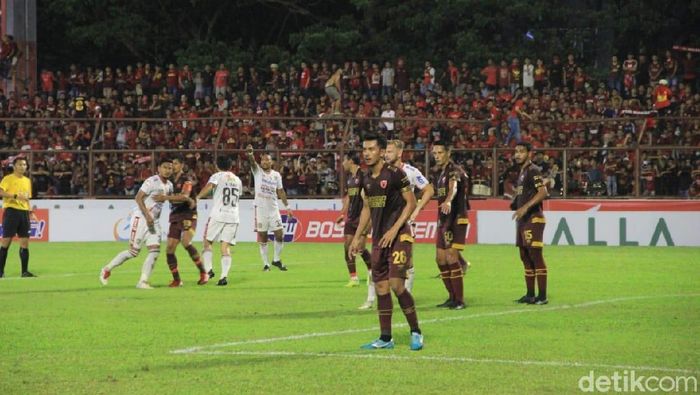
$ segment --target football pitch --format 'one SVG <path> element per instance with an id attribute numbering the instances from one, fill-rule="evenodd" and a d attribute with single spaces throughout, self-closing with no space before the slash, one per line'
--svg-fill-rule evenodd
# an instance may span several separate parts
<path id="1" fill-rule="evenodd" d="M 551 246 L 544 249 L 549 271 L 549 306 L 521 306 L 512 302 L 524 293 L 523 272 L 515 246 L 468 246 L 465 255 L 473 264 L 464 281 L 468 308 L 459 312 L 434 307 L 447 298 L 433 258 L 432 245 L 417 245 L 413 254 L 417 273 L 414 293 L 426 347 L 420 352 L 410 351 L 408 327 L 397 303 L 394 299 L 394 350 L 364 351 L 359 346 L 379 336 L 376 310 L 358 311 L 366 296 L 366 285 L 346 289 L 347 275 L 340 244 L 287 244 L 282 255 L 289 272 L 263 272 L 256 243 L 241 243 L 233 249 L 233 263 L 228 287 L 196 286 L 197 272 L 181 248 L 177 253 L 185 287 L 174 289 L 166 287 L 171 278 L 162 252 L 153 273 L 154 290 L 135 290 L 145 253 L 114 270 L 107 287 L 98 282 L 99 269 L 127 243 L 31 243 L 31 269 L 39 278 L 20 279 L 16 243 L 11 249 L 4 279 L 0 279 L 0 394 L 184 393 L 290 393 L 517 394 L 578 393 L 581 376 L 636 373 L 643 376 L 700 377 L 700 248 Z M 217 246 L 214 257 L 214 272 L 220 272 Z M 367 273 L 359 259 L 358 270 L 363 281 Z"/>

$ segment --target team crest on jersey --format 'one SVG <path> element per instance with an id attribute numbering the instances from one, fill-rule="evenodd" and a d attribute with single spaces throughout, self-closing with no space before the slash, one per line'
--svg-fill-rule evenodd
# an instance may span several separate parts
<path id="1" fill-rule="evenodd" d="M 383 189 L 385 189 L 388 183 L 387 180 L 381 180 L 380 183 L 380 187 Z"/>

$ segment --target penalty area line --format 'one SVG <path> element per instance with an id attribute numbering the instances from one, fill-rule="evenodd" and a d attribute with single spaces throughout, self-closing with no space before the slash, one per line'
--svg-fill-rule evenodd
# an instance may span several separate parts
<path id="1" fill-rule="evenodd" d="M 539 307 L 530 306 L 523 308 L 495 312 L 456 316 L 424 320 L 419 321 L 421 325 L 444 322 L 466 320 L 479 318 L 531 313 L 539 313 L 589 307 L 603 304 L 639 300 L 662 298 L 671 298 L 694 297 L 700 296 L 700 294 L 672 294 L 670 295 L 652 295 L 621 297 L 586 302 L 575 304 L 568 304 L 555 306 Z M 259 344 L 263 344 L 328 336 L 377 331 L 376 327 L 369 328 L 361 328 L 324 332 L 316 332 L 280 337 L 266 338 L 245 340 L 184 348 L 169 351 L 173 354 L 183 354 L 200 353 L 205 350 L 211 350 L 230 347 Z M 393 324 L 393 328 L 401 328 L 409 326 L 405 323 Z"/>
<path id="2" fill-rule="evenodd" d="M 523 366 L 540 366 L 570 368 L 591 368 L 664 372 L 697 374 L 698 371 L 689 369 L 649 366 L 640 366 L 569 361 L 552 361 L 518 360 L 487 358 L 455 357 L 445 356 L 408 356 L 380 354 L 382 350 L 375 350 L 365 354 L 299 352 L 279 351 L 199 351 L 190 354 L 199 355 L 221 355 L 244 356 L 283 357 L 341 358 L 350 359 L 367 359 L 405 361 L 421 361 L 450 363 L 448 362 L 469 363 L 496 364 Z"/>

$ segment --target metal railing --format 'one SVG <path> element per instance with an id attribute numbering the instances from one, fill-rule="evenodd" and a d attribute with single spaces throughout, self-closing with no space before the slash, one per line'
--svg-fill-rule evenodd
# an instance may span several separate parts
<path id="1" fill-rule="evenodd" d="M 69 128 L 79 124 L 93 131 L 90 145 L 81 150 L 73 149 L 30 150 L 8 149 L 0 150 L 0 158 L 5 159 L 19 153 L 27 156 L 31 170 L 43 180 L 47 175 L 52 183 L 63 185 L 52 189 L 51 198 L 76 197 L 120 197 L 105 191 L 104 184 L 109 182 L 107 173 L 116 174 L 121 185 L 126 177 L 132 177 L 135 184 L 147 174 L 154 174 L 156 160 L 163 155 L 185 155 L 189 166 L 206 175 L 219 155 L 233 155 L 238 171 L 247 172 L 243 149 L 230 149 L 222 138 L 230 123 L 248 123 L 258 128 L 279 129 L 278 133 L 287 133 L 280 127 L 289 122 L 302 122 L 317 129 L 327 149 L 293 149 L 272 147 L 263 151 L 272 153 L 276 161 L 276 167 L 296 185 L 291 195 L 295 197 L 338 197 L 344 193 L 345 175 L 340 164 L 345 152 L 359 152 L 360 146 L 352 143 L 367 130 L 379 130 L 401 139 L 404 128 L 426 125 L 440 124 L 449 130 L 447 138 L 455 137 L 451 132 L 465 125 L 481 130 L 480 135 L 493 128 L 485 120 L 465 119 L 403 118 L 391 119 L 396 129 L 390 133 L 380 127 L 388 120 L 380 118 L 334 117 L 310 117 L 302 118 L 284 117 L 227 116 L 201 119 L 106 118 L 90 119 L 39 118 L 1 119 L 7 131 L 22 122 L 26 126 L 41 124 L 56 128 Z M 525 128 L 536 125 L 560 132 L 565 125 L 583 128 L 590 124 L 619 126 L 632 124 L 638 127 L 628 147 L 547 147 L 536 150 L 535 161 L 543 166 L 546 178 L 551 180 L 552 198 L 605 197 L 612 194 L 610 177 L 617 178 L 618 197 L 673 197 L 697 194 L 700 184 L 694 180 L 700 175 L 700 154 L 697 147 L 644 145 L 644 139 L 651 141 L 651 134 L 659 132 L 646 129 L 648 117 L 523 122 Z M 494 147 L 453 149 L 453 158 L 471 174 L 473 197 L 508 197 L 513 181 L 512 148 Z M 203 121 L 216 126 L 216 134 L 207 136 L 210 148 L 204 149 L 103 149 L 107 123 L 150 133 L 159 128 L 165 130 L 185 130 Z M 404 160 L 417 166 L 429 177 L 433 172 L 433 162 L 428 148 L 415 149 L 409 147 L 404 152 Z M 700 118 L 670 117 L 656 120 L 676 127 L 696 133 Z M 68 175 L 72 185 L 84 181 L 78 193 L 64 193 Z M 40 162 L 51 168 L 48 175 L 38 169 Z M 599 171 L 589 171 L 591 159 L 595 160 Z M 232 137 L 237 140 L 243 137 L 239 128 Z M 322 173 L 312 174 L 315 169 L 326 166 Z M 688 176 L 691 180 L 691 187 L 687 188 Z"/>

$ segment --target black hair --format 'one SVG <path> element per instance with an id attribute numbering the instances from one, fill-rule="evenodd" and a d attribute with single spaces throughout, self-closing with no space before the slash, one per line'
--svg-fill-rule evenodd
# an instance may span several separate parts
<path id="1" fill-rule="evenodd" d="M 377 141 L 378 146 L 382 149 L 386 149 L 387 145 L 387 141 L 386 137 L 382 134 L 378 134 L 373 132 L 369 132 L 364 136 L 363 141 Z"/>
<path id="2" fill-rule="evenodd" d="M 520 141 L 522 142 L 518 142 L 515 146 L 521 146 L 525 148 L 527 152 L 531 152 L 532 150 L 532 145 L 528 142 Z"/>
<path id="3" fill-rule="evenodd" d="M 162 157 L 158 162 L 158 167 L 165 163 L 172 163 L 172 159 L 168 157 Z"/>
<path id="4" fill-rule="evenodd" d="M 438 140 L 440 141 L 435 141 L 433 144 L 433 146 L 440 146 L 444 147 L 446 151 L 450 151 L 451 150 L 451 146 L 447 144 L 444 140 Z"/>
<path id="5" fill-rule="evenodd" d="M 185 159 L 183 155 L 179 154 L 172 156 L 172 161 L 177 161 L 184 164 L 185 163 Z"/>
<path id="6" fill-rule="evenodd" d="M 231 167 L 231 159 L 227 156 L 218 156 L 217 159 L 216 164 L 217 162 L 217 167 L 221 170 L 229 170 Z"/>
<path id="7" fill-rule="evenodd" d="M 354 164 L 359 165 L 360 165 L 360 158 L 358 153 L 356 152 L 346 152 L 345 155 L 347 158 L 347 159 L 351 160 Z"/>
<path id="8" fill-rule="evenodd" d="M 18 161 L 22 160 L 26 162 L 28 162 L 26 158 L 23 156 L 18 156 L 14 158 L 12 163 L 14 167 Z"/>

